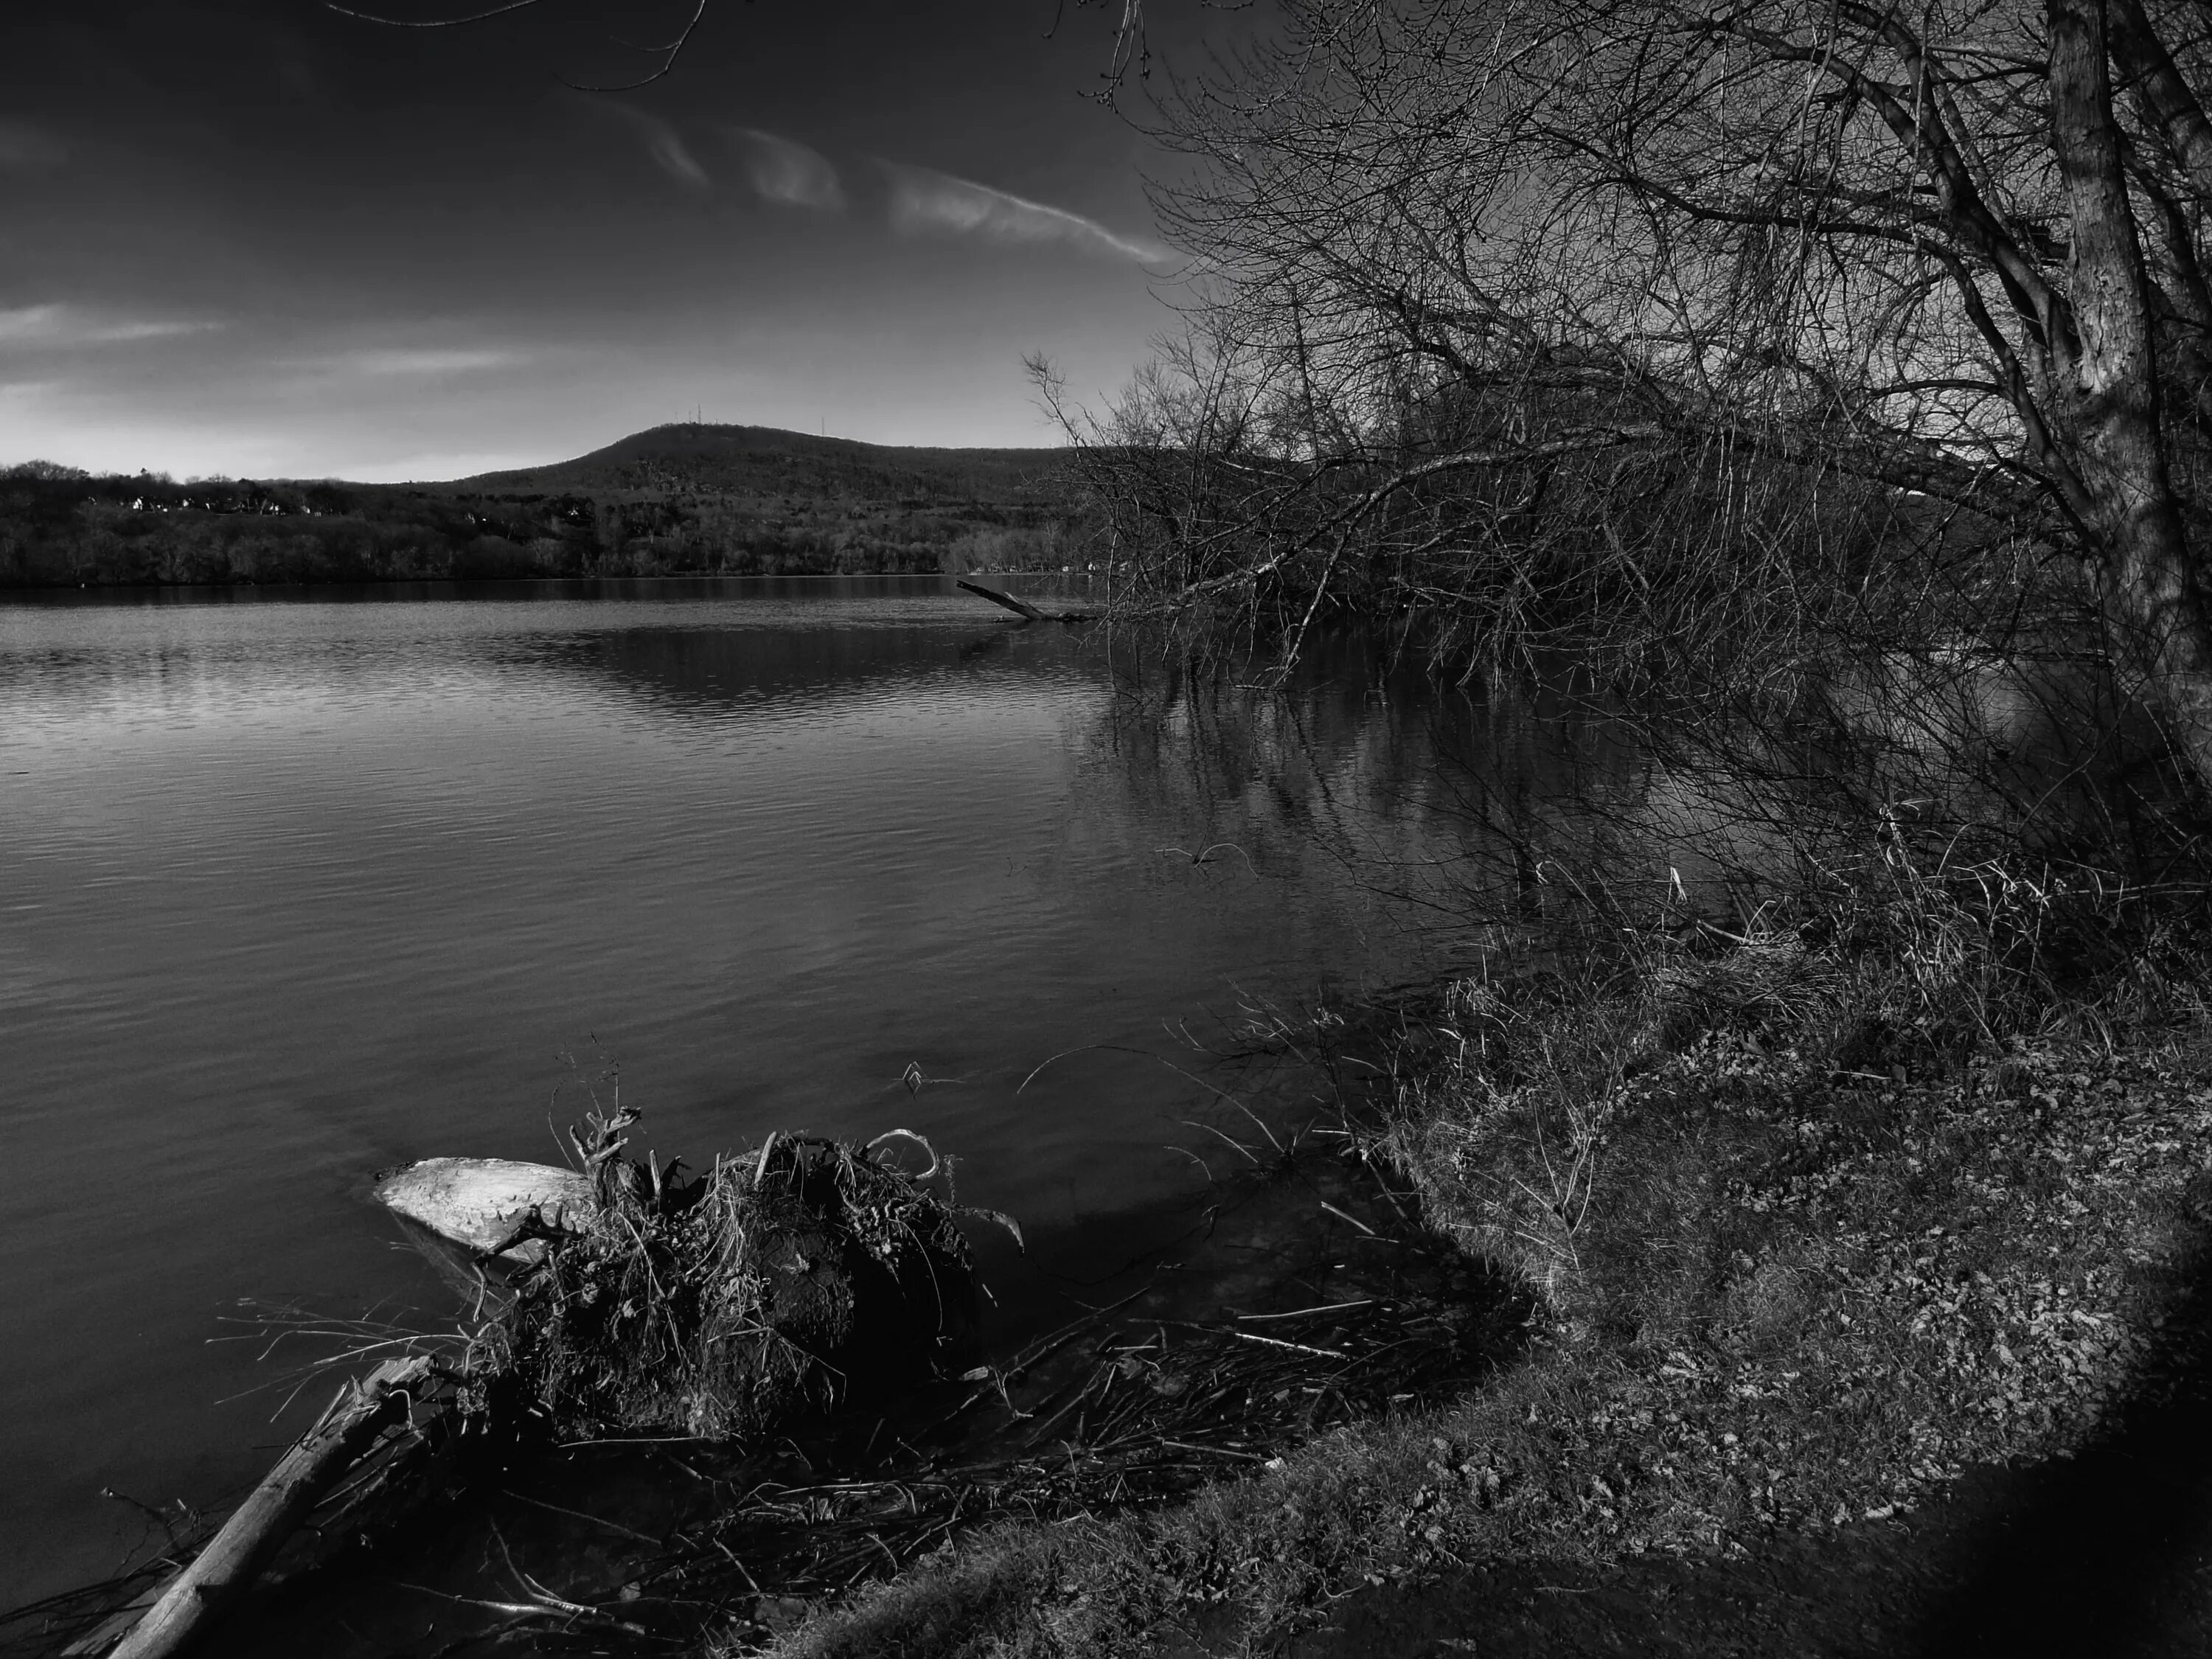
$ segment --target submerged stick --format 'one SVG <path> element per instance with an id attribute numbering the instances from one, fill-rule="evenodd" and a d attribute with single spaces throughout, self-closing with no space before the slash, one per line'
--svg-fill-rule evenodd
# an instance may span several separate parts
<path id="1" fill-rule="evenodd" d="M 275 1552 L 332 1482 L 373 1443 L 391 1416 L 405 1407 L 410 1389 L 430 1375 L 433 1362 L 425 1355 L 382 1363 L 365 1378 L 346 1384 L 315 1426 L 289 1449 L 191 1565 L 173 1580 L 146 1614 L 113 1650 L 110 1659 L 167 1659 L 189 1644 L 234 1595 L 252 1584 Z"/>

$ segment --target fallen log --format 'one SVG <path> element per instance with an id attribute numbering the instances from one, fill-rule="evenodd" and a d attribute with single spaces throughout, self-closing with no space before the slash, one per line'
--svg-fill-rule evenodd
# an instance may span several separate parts
<path id="1" fill-rule="evenodd" d="M 963 579 L 956 579 L 958 587 L 1010 610 L 1030 622 L 1058 621 L 1066 624 L 1093 620 L 1091 613 L 1073 610 L 1047 611 L 1018 597 Z"/>
<path id="2" fill-rule="evenodd" d="M 289 1449 L 191 1564 L 176 1577 L 110 1655 L 110 1659 L 167 1659 L 185 1650 L 241 1591 L 251 1586 L 284 1540 L 329 1486 L 374 1443 L 393 1416 L 406 1411 L 415 1389 L 433 1373 L 428 1356 L 386 1361 L 364 1378 L 346 1383 L 318 1423 Z"/>

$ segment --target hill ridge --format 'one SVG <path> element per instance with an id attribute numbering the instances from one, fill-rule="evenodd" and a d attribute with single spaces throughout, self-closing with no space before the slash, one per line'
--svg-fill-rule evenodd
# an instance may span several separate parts
<path id="1" fill-rule="evenodd" d="M 882 445 L 858 439 L 744 423 L 677 422 L 638 430 L 579 456 L 533 466 L 502 469 L 452 481 L 447 487 L 482 489 L 638 485 L 634 481 L 656 471 L 708 489 L 758 485 L 760 473 L 794 468 L 829 473 L 854 472 L 883 482 L 902 477 L 931 483 L 945 474 L 986 486 L 1006 487 L 1018 472 L 1050 469 L 1069 459 L 1066 447 L 1017 447 Z"/>

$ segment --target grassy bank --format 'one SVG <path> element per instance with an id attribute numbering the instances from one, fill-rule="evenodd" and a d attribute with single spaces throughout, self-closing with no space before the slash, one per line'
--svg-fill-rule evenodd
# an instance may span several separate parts
<path id="1" fill-rule="evenodd" d="M 1752 936 L 1715 951 L 1659 941 L 1570 987 L 1551 979 L 1455 983 L 1402 1042 L 1395 1098 L 1369 1149 L 1419 1194 L 1428 1223 L 1541 1291 L 1544 1328 L 1529 1360 L 1445 1409 L 1358 1423 L 1175 1509 L 981 1532 L 787 1634 L 780 1656 L 1132 1652 L 1260 1648 L 1320 1619 L 1347 1593 L 1473 1562 L 1532 1558 L 1587 1565 L 1650 1551 L 1740 1554 L 1780 1531 L 1817 1536 L 1913 1507 L 1973 1464 L 2065 1455 L 2160 1383 L 2161 1331 L 2185 1297 L 2212 1212 L 2212 1041 L 2183 923 L 2039 891 L 2030 913 L 2005 915 L 1896 873 L 1865 883 L 1844 924 Z"/>

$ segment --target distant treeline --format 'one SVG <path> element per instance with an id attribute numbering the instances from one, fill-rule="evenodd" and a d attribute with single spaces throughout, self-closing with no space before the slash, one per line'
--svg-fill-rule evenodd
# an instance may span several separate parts
<path id="1" fill-rule="evenodd" d="M 666 472 L 562 489 L 533 489 L 528 474 L 432 485 L 174 480 L 158 475 L 96 476 L 36 461 L 0 471 L 0 586 L 269 583 L 684 574 L 891 574 L 1049 567 L 1082 562 L 1083 533 L 1068 501 L 1031 485 L 1018 492 L 1030 499 L 951 499 L 942 490 L 881 497 L 799 486 L 789 494 L 698 485 Z"/>

